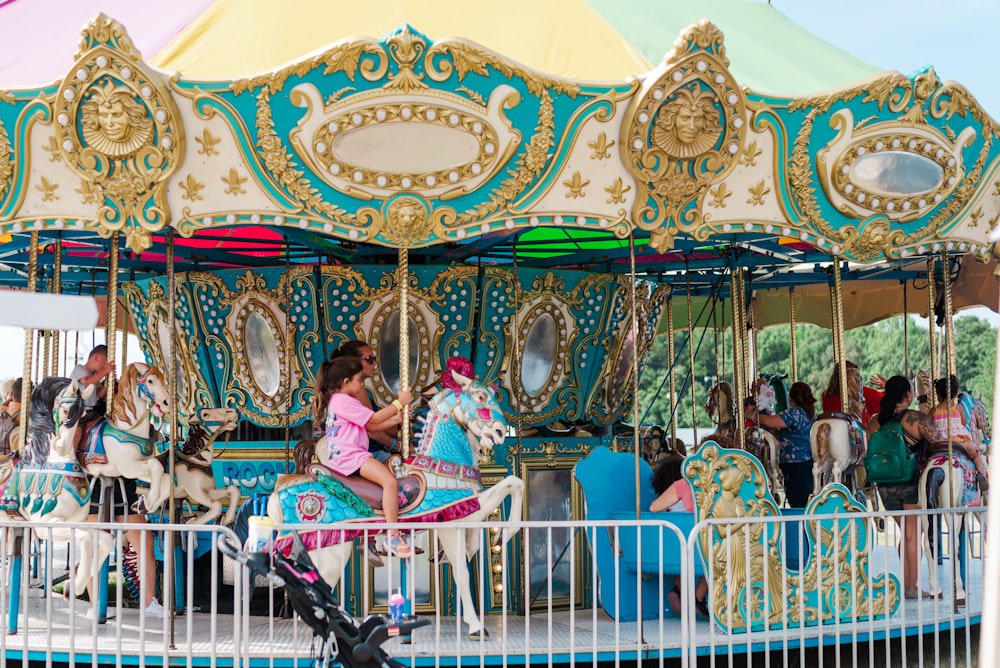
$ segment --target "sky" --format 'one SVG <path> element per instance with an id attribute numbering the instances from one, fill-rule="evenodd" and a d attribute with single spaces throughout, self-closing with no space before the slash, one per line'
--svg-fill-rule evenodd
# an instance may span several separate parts
<path id="1" fill-rule="evenodd" d="M 1000 3 L 995 0 L 852 0 L 772 0 L 771 4 L 793 21 L 825 40 L 867 61 L 878 68 L 909 74 L 927 65 L 933 65 L 941 80 L 953 80 L 963 84 L 994 118 L 1000 120 L 1000 88 L 992 54 L 1000 22 Z M 0 378 L 20 376 L 23 364 L 23 330 L 0 326 L 0 349 L 7 354 L 0 355 Z M 86 331 L 80 335 L 79 356 L 85 356 L 94 342 L 103 342 L 103 332 L 94 335 Z M 1000 325 L 1000 317 L 986 309 L 971 309 L 962 313 L 989 319 L 994 326 Z M 140 360 L 139 346 L 133 341 L 129 347 L 128 360 Z"/>

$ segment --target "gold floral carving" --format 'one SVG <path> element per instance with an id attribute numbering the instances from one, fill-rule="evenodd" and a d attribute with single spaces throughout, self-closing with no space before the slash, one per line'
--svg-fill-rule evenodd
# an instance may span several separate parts
<path id="1" fill-rule="evenodd" d="M 237 94 L 264 87 L 270 95 L 282 90 L 287 80 L 292 76 L 301 77 L 313 70 L 322 67 L 324 75 L 342 71 L 352 82 L 360 69 L 363 78 L 369 81 L 376 81 L 385 75 L 388 65 L 388 60 L 382 47 L 375 39 L 362 39 L 340 44 L 325 52 L 310 59 L 291 65 L 276 72 L 232 82 L 232 91 Z M 367 55 L 375 58 L 377 62 L 361 59 Z"/>
<path id="2" fill-rule="evenodd" d="M 266 168 L 275 178 L 276 183 L 283 187 L 289 195 L 307 209 L 332 218 L 338 218 L 344 214 L 344 210 L 325 201 L 304 175 L 303 170 L 298 169 L 291 155 L 287 151 L 276 133 L 270 107 L 270 93 L 266 90 L 261 90 L 258 97 L 256 120 L 257 138 L 257 147 Z"/>
<path id="3" fill-rule="evenodd" d="M 584 188 L 591 183 L 588 179 L 583 179 L 579 171 L 575 171 L 570 179 L 563 182 L 563 184 L 567 189 L 566 198 L 578 198 L 585 197 Z"/>
<path id="4" fill-rule="evenodd" d="M 621 204 L 625 203 L 625 194 L 631 190 L 631 186 L 624 185 L 621 178 L 619 177 L 609 186 L 605 187 L 605 191 L 611 196 L 605 201 L 609 204 Z"/>
<path id="5" fill-rule="evenodd" d="M 749 198 L 747 198 L 746 203 L 755 206 L 762 206 L 764 203 L 764 196 L 770 193 L 771 191 L 765 184 L 764 180 L 762 179 L 756 184 L 748 188 Z"/>
<path id="6" fill-rule="evenodd" d="M 2 120 L 0 120 L 0 202 L 2 202 L 3 198 L 11 184 L 14 167 L 13 152 L 12 147 L 5 130 Z"/>
<path id="7" fill-rule="evenodd" d="M 734 194 L 729 191 L 725 182 L 723 182 L 716 188 L 709 191 L 712 198 L 709 202 L 709 206 L 716 208 L 726 208 L 726 200 Z"/>
<path id="8" fill-rule="evenodd" d="M 202 147 L 198 150 L 198 154 L 207 156 L 218 155 L 220 154 L 216 147 L 221 143 L 221 139 L 214 136 L 210 130 L 206 128 L 200 137 L 195 137 L 195 141 Z"/>
<path id="9" fill-rule="evenodd" d="M 980 207 L 975 211 L 970 214 L 970 218 L 969 225 L 974 228 L 978 226 L 980 220 L 984 214 L 982 207 Z"/>
<path id="10" fill-rule="evenodd" d="M 438 41 L 429 48 L 424 59 L 424 66 L 428 77 L 437 82 L 443 82 L 455 73 L 460 82 L 470 73 L 488 77 L 487 67 L 491 67 L 509 79 L 518 78 L 524 81 L 528 91 L 538 97 L 553 91 L 575 98 L 581 90 L 575 82 L 548 76 L 510 64 L 500 56 L 475 45 L 459 41 Z M 451 61 L 444 58 L 436 58 L 440 55 L 451 55 Z"/>
<path id="11" fill-rule="evenodd" d="M 414 73 L 414 67 L 421 53 L 425 51 L 427 45 L 426 40 L 411 32 L 408 25 L 404 25 L 402 29 L 389 36 L 387 40 L 387 50 L 389 54 L 396 62 L 398 66 L 398 72 L 394 74 L 390 73 L 385 87 L 406 92 L 428 88 L 427 84 L 422 81 L 423 74 Z"/>
<path id="12" fill-rule="evenodd" d="M 50 183 L 46 177 L 42 176 L 40 179 L 41 183 L 35 185 L 35 189 L 42 193 L 42 201 L 51 202 L 60 199 L 56 192 L 59 187 L 59 183 Z"/>
<path id="13" fill-rule="evenodd" d="M 758 148 L 757 141 L 753 139 L 740 154 L 739 162 L 741 165 L 753 167 L 757 165 L 756 159 L 763 153 L 762 149 Z"/>
<path id="14" fill-rule="evenodd" d="M 55 134 L 63 161 L 82 179 L 89 184 L 98 205 L 97 230 L 105 238 L 124 230 L 127 244 L 134 252 L 140 252 L 151 246 L 151 234 L 163 228 L 170 218 L 166 195 L 166 183 L 183 158 L 184 133 L 176 106 L 157 75 L 144 64 L 123 27 L 103 14 L 85 27 L 73 70 L 63 80 L 54 98 Z"/>
<path id="15" fill-rule="evenodd" d="M 937 238 L 941 227 L 966 205 L 973 195 L 992 148 L 992 142 L 1000 133 L 1000 128 L 974 100 L 965 88 L 956 84 L 941 84 L 932 68 L 917 77 L 915 83 L 902 74 L 891 74 L 820 97 L 807 97 L 794 100 L 789 106 L 789 111 L 804 111 L 804 121 L 795 139 L 789 169 L 790 190 L 805 222 L 829 238 L 842 244 L 844 251 L 859 249 L 858 260 L 869 260 L 875 258 L 861 249 L 857 227 L 849 225 L 837 230 L 827 222 L 818 203 L 812 168 L 813 151 L 810 141 L 815 123 L 837 104 L 859 98 L 864 102 L 875 102 L 880 108 L 900 115 L 899 121 L 885 121 L 886 132 L 913 133 L 928 126 L 927 118 L 940 119 L 955 116 L 969 117 L 982 125 L 983 143 L 977 158 L 949 199 L 928 222 L 908 234 L 901 232 L 893 235 L 892 246 L 882 246 L 886 254 L 898 253 L 900 248 L 914 245 L 925 239 Z M 864 248 L 873 249 L 878 243 L 870 242 Z M 947 128 L 950 138 L 955 134 Z M 988 253 L 988 247 L 984 247 L 982 253 Z M 870 123 L 858 124 L 870 127 Z"/>
<path id="16" fill-rule="evenodd" d="M 673 236 L 679 231 L 689 232 L 698 239 L 707 238 L 711 231 L 703 226 L 698 204 L 707 195 L 711 185 L 720 181 L 734 168 L 742 151 L 745 132 L 746 102 L 740 87 L 730 73 L 721 32 L 707 20 L 702 20 L 683 31 L 661 65 L 644 81 L 631 103 L 623 124 L 619 147 L 625 166 L 636 179 L 637 197 L 631 214 L 636 225 L 650 232 L 651 246 L 661 252 L 673 247 Z"/>
<path id="17" fill-rule="evenodd" d="M 92 183 L 86 180 L 81 180 L 79 187 L 74 189 L 74 190 L 81 195 L 81 203 L 86 204 L 97 204 L 99 200 L 99 193 Z"/>
<path id="18" fill-rule="evenodd" d="M 590 159 L 599 160 L 607 159 L 611 157 L 610 150 L 616 143 L 614 140 L 608 141 L 606 134 L 607 133 L 601 132 L 595 141 L 588 142 L 588 146 L 594 151 Z"/>
<path id="19" fill-rule="evenodd" d="M 43 150 L 49 153 L 49 158 L 50 162 L 55 162 L 61 160 L 61 155 L 58 140 L 54 135 L 49 137 L 49 142 L 43 146 Z"/>
<path id="20" fill-rule="evenodd" d="M 527 144 L 523 155 L 516 164 L 516 170 L 492 193 L 488 201 L 458 217 L 456 223 L 461 225 L 480 219 L 508 206 L 543 170 L 549 159 L 549 152 L 554 144 L 555 129 L 554 108 L 551 95 L 546 91 L 540 97 L 539 119 L 535 133 Z"/>
<path id="21" fill-rule="evenodd" d="M 219 177 L 226 186 L 224 194 L 230 194 L 235 196 L 247 193 L 243 185 L 248 179 L 248 177 L 241 177 L 237 168 L 231 168 L 227 177 Z"/>
<path id="22" fill-rule="evenodd" d="M 205 185 L 196 180 L 192 174 L 189 174 L 186 179 L 179 184 L 184 191 L 182 198 L 193 202 L 196 201 L 205 199 L 204 198 L 201 192 L 204 189 Z"/>

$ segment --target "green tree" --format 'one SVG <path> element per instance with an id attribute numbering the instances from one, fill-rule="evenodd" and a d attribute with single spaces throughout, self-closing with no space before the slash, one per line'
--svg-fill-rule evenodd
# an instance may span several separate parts
<path id="1" fill-rule="evenodd" d="M 678 427 L 693 427 L 690 382 L 695 384 L 697 409 L 694 413 L 699 430 L 712 426 L 702 407 L 707 399 L 707 391 L 716 378 L 732 380 L 732 346 L 729 332 L 721 334 L 698 329 L 694 331 L 695 367 L 691 374 L 687 345 L 688 333 L 682 330 L 674 333 L 676 355 L 675 366 L 677 401 L 672 400 L 669 390 L 666 336 L 661 336 L 655 341 L 640 382 L 640 414 L 646 421 L 668 426 L 672 415 L 676 416 Z M 874 374 L 912 376 L 918 369 L 930 367 L 930 346 L 928 329 L 913 318 L 896 317 L 847 332 L 844 341 L 848 359 L 857 363 L 866 379 Z M 954 325 L 957 374 L 961 387 L 984 399 L 988 408 L 992 408 L 997 332 L 988 322 L 979 318 L 966 316 L 956 319 Z M 798 378 L 809 384 L 818 398 L 827 385 L 834 365 L 832 331 L 812 325 L 797 325 L 795 329 Z M 763 373 L 788 373 L 791 383 L 791 332 L 789 328 L 775 326 L 756 333 L 757 369 Z M 944 337 L 938 334 L 939 357 L 944 353 Z M 938 361 L 943 371 L 946 363 L 942 356 Z"/>

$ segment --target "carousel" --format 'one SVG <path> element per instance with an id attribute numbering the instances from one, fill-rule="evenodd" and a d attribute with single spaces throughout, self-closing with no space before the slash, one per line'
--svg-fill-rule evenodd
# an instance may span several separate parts
<path id="1" fill-rule="evenodd" d="M 978 624 L 983 608 L 983 532 L 960 561 L 957 524 L 948 533 L 952 568 L 922 567 L 949 604 L 904 598 L 896 550 L 873 529 L 885 517 L 853 476 L 860 460 L 849 392 L 843 393 L 845 455 L 833 455 L 804 514 L 783 513 L 771 458 L 743 428 L 690 449 L 684 472 L 696 493 L 693 513 L 652 514 L 637 385 L 658 332 L 686 331 L 691 356 L 695 330 L 711 321 L 735 333 L 727 354 L 728 422 L 716 405 L 716 435 L 745 420 L 740 396 L 755 388 L 753 329 L 776 323 L 816 322 L 832 329 L 831 360 L 845 389 L 855 381 L 843 353 L 844 329 L 880 318 L 859 294 L 875 294 L 882 312 L 945 313 L 945 359 L 929 362 L 942 376 L 955 371 L 951 314 L 969 305 L 997 307 L 994 236 L 1000 231 L 999 127 L 965 88 L 926 69 L 911 75 L 877 71 L 820 43 L 816 58 L 839 67 L 766 69 L 747 54 L 748 36 L 794 28 L 770 6 L 735 2 L 707 18 L 674 8 L 646 9 L 653 56 L 621 39 L 628 3 L 512 3 L 508 17 L 464 24 L 446 7 L 384 27 L 362 8 L 296 7 L 192 0 L 165 11 L 184 15 L 184 30 L 141 41 L 124 16 L 88 15 L 78 45 L 41 86 L 0 85 L 0 261 L 9 323 L 25 327 L 24 378 L 68 376 L 72 332 L 102 326 L 121 380 L 107 388 L 107 424 L 80 463 L 72 456 L 84 390 L 64 383 L 47 401 L 51 440 L 39 449 L 26 439 L 0 462 L 4 491 L 3 651 L 6 659 L 202 665 L 305 665 L 310 634 L 277 612 L 280 589 L 247 590 L 248 575 L 219 553 L 218 539 L 231 536 L 239 506 L 274 524 L 280 550 L 296 528 L 347 614 L 385 613 L 391 590 L 406 592 L 411 612 L 436 619 L 435 630 L 386 645 L 409 664 L 607 660 L 696 656 L 892 639 Z M 312 460 L 313 396 L 321 363 L 356 339 L 377 352 L 378 368 L 368 380 L 373 404 L 390 407 L 403 387 L 424 391 L 429 401 L 420 421 L 400 408 L 400 523 L 421 522 L 412 559 L 393 560 L 368 541 L 386 527 L 363 494 Z M 139 479 L 163 572 L 158 592 L 172 615 L 152 622 L 121 605 L 122 586 L 99 594 L 94 624 L 52 593 L 51 579 L 70 543 L 67 592 L 79 593 L 109 565 L 124 570 L 121 526 L 83 524 L 87 514 L 61 514 L 55 472 L 72 472 L 77 506 L 119 478 Z M 707 577 L 709 619 L 671 613 L 666 603 L 676 575 L 685 598 Z M 896 303 L 883 287 L 920 280 L 930 288 L 923 304 Z M 541 37 L 546 12 L 580 15 L 579 25 Z M 28 435 L 36 427 L 35 396 L 24 382 L 20 423 Z M 127 360 L 119 342 L 137 335 L 146 360 Z M 329 25 L 358 25 L 340 41 L 329 40 Z M 669 373 L 670 396 L 686 391 Z"/>

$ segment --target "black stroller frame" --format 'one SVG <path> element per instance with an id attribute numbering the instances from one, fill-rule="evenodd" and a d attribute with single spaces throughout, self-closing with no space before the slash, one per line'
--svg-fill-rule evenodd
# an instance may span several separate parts
<path id="1" fill-rule="evenodd" d="M 348 668 L 402 668 L 406 665 L 391 658 L 381 646 L 391 637 L 408 636 L 413 630 L 430 624 L 430 620 L 408 615 L 399 623 L 394 623 L 385 615 L 369 615 L 359 624 L 340 608 L 333 595 L 331 586 L 321 577 L 297 533 L 293 533 L 293 546 L 288 556 L 278 551 L 273 554 L 273 568 L 271 564 L 272 554 L 267 552 L 246 552 L 235 545 L 232 538 L 224 534 L 220 535 L 218 545 L 221 552 L 248 568 L 252 574 L 265 577 L 273 586 L 284 588 L 294 611 L 313 631 L 320 645 L 313 664 L 317 668 L 338 664 Z"/>

